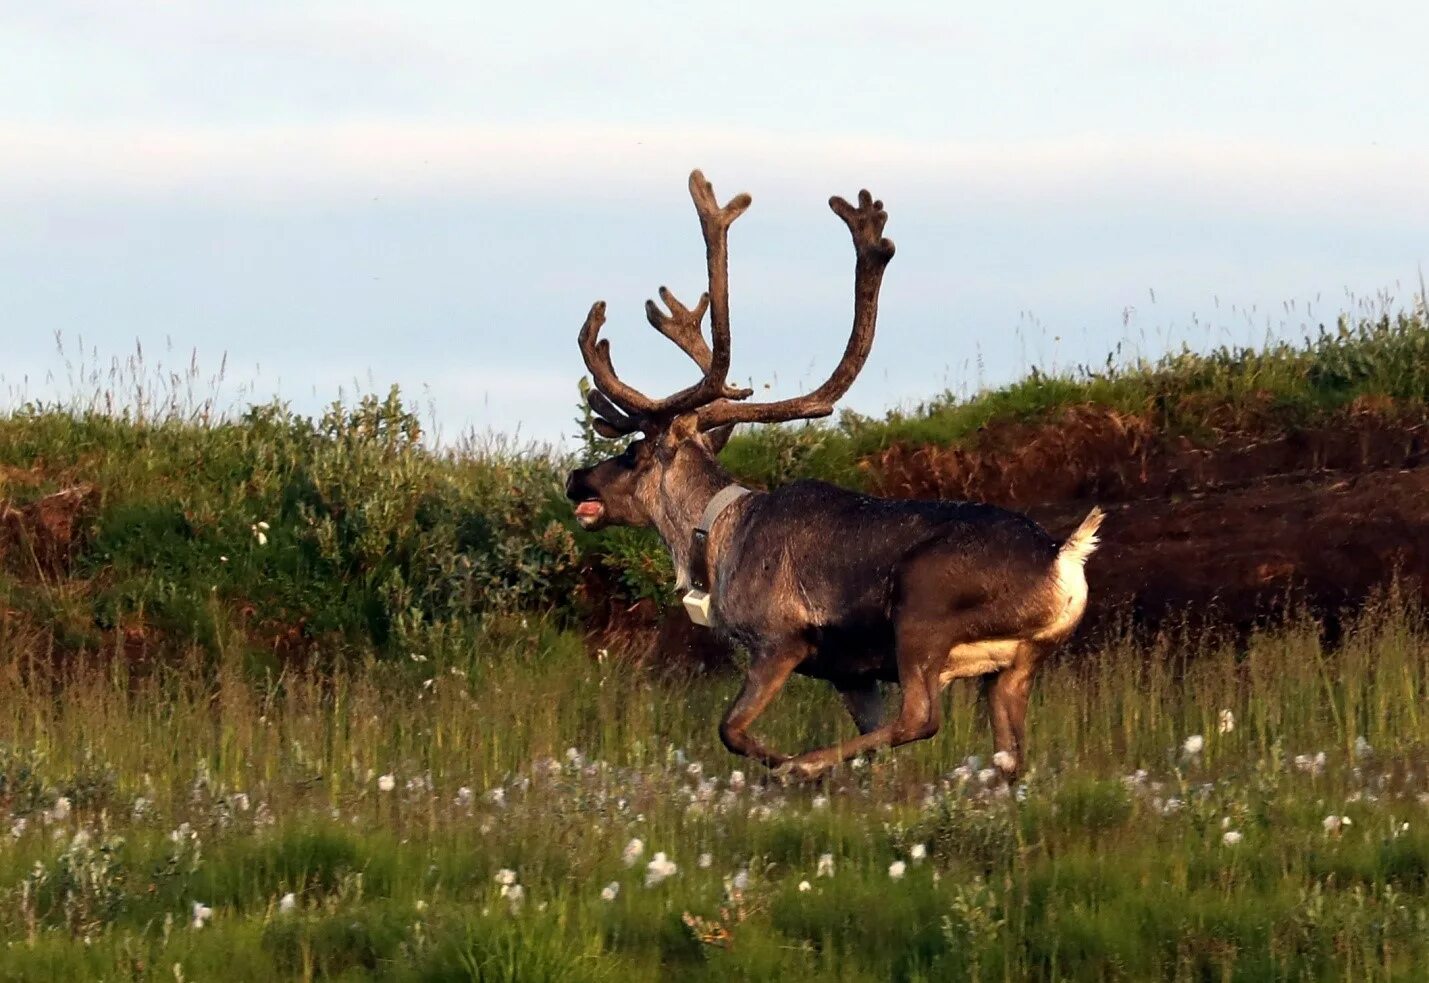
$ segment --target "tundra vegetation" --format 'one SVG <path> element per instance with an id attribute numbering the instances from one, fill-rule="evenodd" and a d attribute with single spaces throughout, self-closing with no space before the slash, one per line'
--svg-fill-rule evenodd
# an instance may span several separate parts
<path id="1" fill-rule="evenodd" d="M 111 368 L 74 367 L 71 399 L 9 410 L 0 427 L 0 979 L 624 979 L 1415 979 L 1429 961 L 1429 628 L 1410 593 L 1392 590 L 1355 613 L 1332 649 L 1312 620 L 1297 617 L 1237 640 L 1203 632 L 1109 639 L 1047 665 L 1033 694 L 1031 756 L 1019 787 L 1006 792 L 985 759 L 986 717 L 972 686 L 950 690 L 940 739 L 838 768 L 824 785 L 783 787 L 722 748 L 714 725 L 738 685 L 735 677 L 639 666 L 586 632 L 593 581 L 623 604 L 670 593 L 669 560 L 640 532 L 583 533 L 560 489 L 570 455 L 471 440 L 434 450 L 398 394 L 360 399 L 309 419 L 279 404 L 226 408 L 196 369 L 169 374 L 135 359 Z M 1313 425 L 1366 398 L 1390 400 L 1409 427 L 1423 425 L 1429 388 L 1429 325 L 1408 315 L 1345 322 L 1302 345 L 1217 351 L 1034 377 L 997 392 L 941 397 L 902 413 L 735 435 L 723 457 L 738 476 L 763 485 L 807 474 L 867 488 L 879 454 L 897 445 L 958 446 L 990 421 L 1047 419 L 1065 407 L 1092 403 L 1151 418 L 1162 432 L 1210 441 L 1202 408 L 1212 403 L 1269 429 Z M 854 733 L 835 694 L 798 678 L 761 723 L 771 742 L 815 747 Z M 611 446 L 587 427 L 584 461 Z"/>

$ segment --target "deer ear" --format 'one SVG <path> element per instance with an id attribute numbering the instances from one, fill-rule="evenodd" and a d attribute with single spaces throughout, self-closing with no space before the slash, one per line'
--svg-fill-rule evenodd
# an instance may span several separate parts
<path id="1" fill-rule="evenodd" d="M 692 413 L 687 413 L 676 417 L 670 424 L 668 430 L 669 435 L 677 441 L 682 441 L 698 436 L 698 418 Z"/>
<path id="2" fill-rule="evenodd" d="M 712 454 L 718 455 L 726 445 L 734 430 L 736 423 L 706 431 L 704 435 L 704 441 Z"/>

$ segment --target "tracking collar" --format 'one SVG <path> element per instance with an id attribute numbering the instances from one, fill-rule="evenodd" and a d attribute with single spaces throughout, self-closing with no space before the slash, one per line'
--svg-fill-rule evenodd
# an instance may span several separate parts
<path id="1" fill-rule="evenodd" d="M 685 594 L 683 602 L 691 621 L 698 625 L 708 626 L 710 611 L 710 574 L 708 562 L 708 536 L 710 529 L 727 507 L 751 491 L 739 485 L 731 483 L 723 488 L 710 500 L 692 534 L 688 566 L 692 589 Z"/>

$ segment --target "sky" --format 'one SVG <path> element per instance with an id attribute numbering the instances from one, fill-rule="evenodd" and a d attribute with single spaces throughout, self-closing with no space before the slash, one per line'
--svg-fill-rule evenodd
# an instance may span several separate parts
<path id="1" fill-rule="evenodd" d="M 755 204 L 731 231 L 732 378 L 779 397 L 815 387 L 835 365 L 850 328 L 853 254 L 847 233 L 825 201 L 867 187 L 885 202 L 898 253 L 887 271 L 873 356 L 842 405 L 869 414 L 1014 380 L 1033 366 L 1052 371 L 1174 349 L 1297 337 L 1342 313 L 1413 306 L 1429 256 L 1429 77 L 1424 54 L 1429 7 L 1407 3 L 994 4 L 793 2 L 544 4 L 301 2 L 0 3 L 0 405 L 83 394 L 82 365 L 104 367 L 141 349 L 150 373 L 199 364 L 204 380 L 224 367 L 220 403 L 282 397 L 302 412 L 398 383 L 446 439 L 471 431 L 556 443 L 571 434 L 582 365 L 574 338 L 592 301 L 606 299 L 615 362 L 625 380 L 658 397 L 690 383 L 693 366 L 644 322 L 642 304 L 662 283 L 689 301 L 704 288 L 703 249 L 685 180 L 701 167 L 722 199 L 747 190 Z"/>

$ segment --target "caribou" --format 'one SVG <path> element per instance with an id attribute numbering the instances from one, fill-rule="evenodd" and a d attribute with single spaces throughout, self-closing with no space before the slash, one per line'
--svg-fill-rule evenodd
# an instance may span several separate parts
<path id="1" fill-rule="evenodd" d="M 742 687 L 718 726 L 723 745 L 791 779 L 811 779 L 856 756 L 933 737 L 941 726 L 943 689 L 955 679 L 982 679 L 993 730 L 995 767 L 1011 783 L 1026 762 L 1025 721 L 1031 684 L 1039 663 L 1076 629 L 1087 603 L 1086 561 L 1096 547 L 1103 513 L 1095 507 L 1067 538 L 1059 541 L 1025 515 L 979 502 L 894 500 L 872 497 L 817 480 L 800 480 L 764 492 L 741 487 L 717 459 L 735 426 L 827 418 L 863 368 L 873 343 L 881 282 L 896 249 L 883 234 L 888 214 L 866 189 L 853 204 L 835 195 L 828 204 L 851 232 L 855 251 L 853 327 L 842 357 L 827 380 L 805 395 L 766 402 L 749 401 L 753 390 L 728 383 L 731 349 L 728 271 L 728 229 L 752 202 L 744 193 L 722 205 L 698 169 L 688 179 L 706 248 L 708 289 L 691 308 L 661 286 L 663 308 L 647 300 L 648 323 L 691 358 L 702 373 L 698 381 L 662 399 L 651 398 L 620 379 L 601 331 L 606 304 L 594 303 L 578 335 L 579 348 L 592 382 L 587 394 L 597 432 L 610 439 L 637 435 L 615 456 L 569 473 L 565 487 L 578 523 L 589 531 L 612 525 L 654 527 L 669 550 L 689 614 L 750 654 Z M 750 731 L 793 672 L 828 681 L 840 695 L 860 736 L 792 756 L 779 752 Z M 897 682 L 902 704 L 891 720 L 884 715 L 879 682 Z M 709 312 L 709 343 L 701 325 Z"/>

